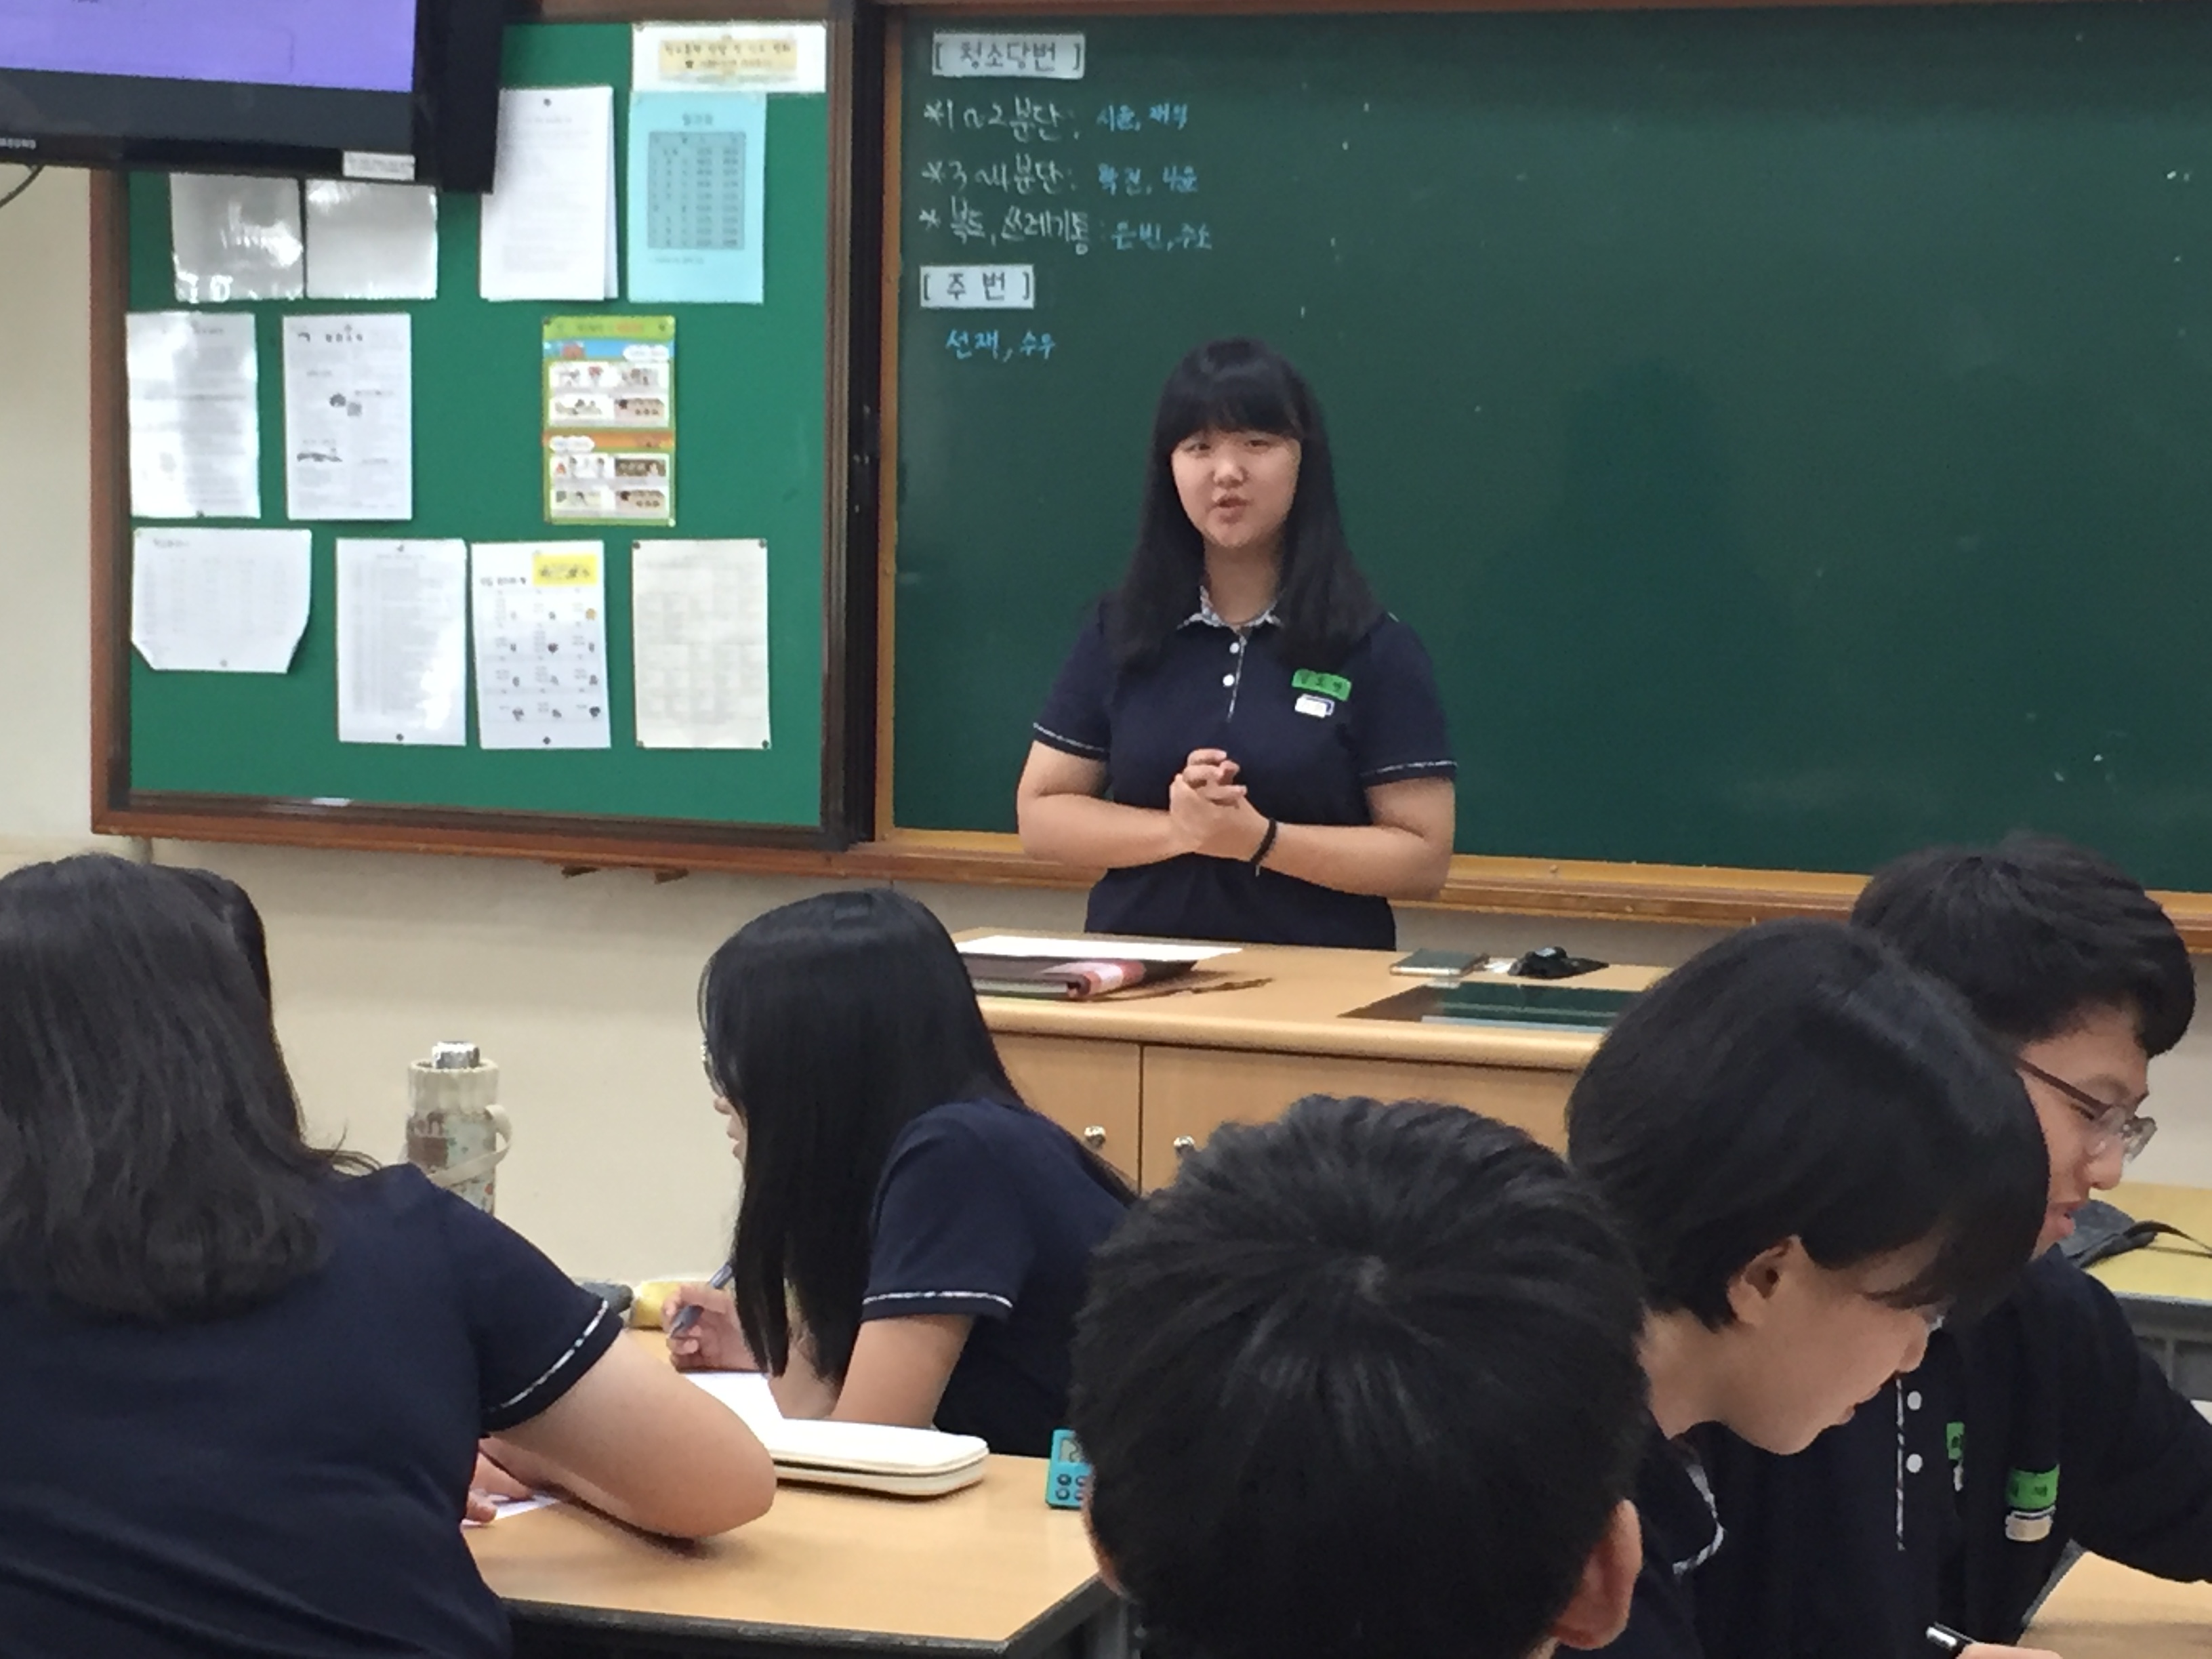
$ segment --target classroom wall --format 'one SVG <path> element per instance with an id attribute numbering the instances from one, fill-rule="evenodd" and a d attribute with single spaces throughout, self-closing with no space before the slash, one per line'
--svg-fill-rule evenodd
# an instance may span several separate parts
<path id="1" fill-rule="evenodd" d="M 386 1158 L 397 1154 L 405 1109 L 405 1066 L 440 1039 L 474 1040 L 502 1066 L 502 1095 L 517 1123 L 516 1149 L 501 1176 L 500 1212 L 573 1272 L 624 1277 L 703 1269 L 719 1258 L 734 1199 L 734 1172 L 698 1070 L 694 988 L 705 957 L 727 932 L 764 908 L 814 890 L 803 882 L 702 875 L 662 884 L 637 872 L 567 878 L 549 867 L 501 861 L 121 842 L 113 851 L 221 868 L 252 890 L 269 923 L 282 1034 L 314 1131 Z M 0 215 L 0 318 L 22 368 L 0 408 L 0 446 L 16 483 L 0 525 L 0 867 L 93 844 L 88 821 L 86 190 L 81 175 L 56 171 Z M 1410 911 L 1403 942 L 1515 951 L 1547 941 L 1613 960 L 1674 964 L 1714 936 L 1707 931 L 1658 926 L 1602 926 Z M 2212 1019 L 2154 1073 L 2162 1133 L 2138 1168 L 2142 1178 L 2212 1185 Z M 988 924 L 1063 930 L 1080 923 L 1079 894 L 921 885 L 912 890 L 954 927 Z"/>

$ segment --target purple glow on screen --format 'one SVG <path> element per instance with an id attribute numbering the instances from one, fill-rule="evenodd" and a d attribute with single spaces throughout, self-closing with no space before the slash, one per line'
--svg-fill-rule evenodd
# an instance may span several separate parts
<path id="1" fill-rule="evenodd" d="M 0 69 L 8 69 L 407 93 L 413 83 L 416 0 L 0 0 Z"/>

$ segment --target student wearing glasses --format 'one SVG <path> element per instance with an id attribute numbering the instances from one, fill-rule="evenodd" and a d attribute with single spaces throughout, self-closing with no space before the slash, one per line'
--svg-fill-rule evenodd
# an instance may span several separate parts
<path id="1" fill-rule="evenodd" d="M 1990 1644 L 2016 1640 L 2070 1544 L 2175 1580 L 2212 1577 L 2212 1429 L 2142 1351 L 2113 1296 L 2055 1250 L 2094 1192 L 2112 1188 L 2155 1127 L 2142 1114 L 2149 1060 L 2177 1044 L 2194 1014 L 2195 981 L 2182 939 L 2142 887 L 2095 854 L 2057 840 L 2021 836 L 1987 850 L 1923 850 L 1878 872 L 1860 898 L 1852 920 L 1961 992 L 2022 1077 L 2048 1148 L 2049 1183 L 2034 1260 L 2012 1292 L 1989 1316 L 1941 1333 L 1921 1365 L 1801 1457 L 1775 1460 L 1723 1436 L 1705 1449 L 1723 1521 L 1745 1544 L 1717 1563 L 1699 1601 L 1710 1653 L 1737 1659 L 1923 1659 L 1935 1624 Z"/>

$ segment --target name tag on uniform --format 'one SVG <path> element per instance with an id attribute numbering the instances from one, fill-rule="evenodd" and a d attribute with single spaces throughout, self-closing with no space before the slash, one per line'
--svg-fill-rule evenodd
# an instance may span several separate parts
<path id="1" fill-rule="evenodd" d="M 1294 705 L 1295 712 L 1316 718 L 1326 718 L 1334 714 L 1336 703 L 1328 698 L 1309 694 L 1299 696 Z"/>

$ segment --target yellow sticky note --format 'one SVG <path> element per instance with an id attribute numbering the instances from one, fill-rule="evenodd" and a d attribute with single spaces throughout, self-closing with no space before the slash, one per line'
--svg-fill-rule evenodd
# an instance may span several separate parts
<path id="1" fill-rule="evenodd" d="M 595 554 L 542 553 L 533 556 L 532 582 L 535 586 L 591 586 L 599 580 L 599 556 Z"/>

